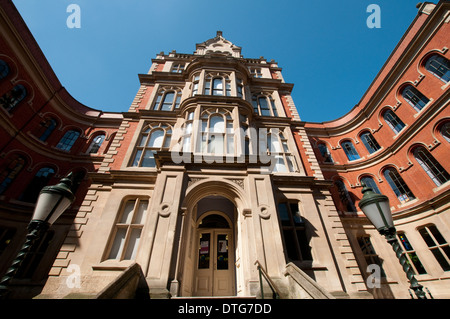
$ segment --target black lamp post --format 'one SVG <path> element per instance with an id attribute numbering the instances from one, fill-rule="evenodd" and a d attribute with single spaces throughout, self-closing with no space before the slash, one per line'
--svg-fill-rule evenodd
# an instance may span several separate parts
<path id="1" fill-rule="evenodd" d="M 38 198 L 34 211 L 32 219 L 28 226 L 28 232 L 25 243 L 23 245 L 16 258 L 12 263 L 0 283 L 0 299 L 5 299 L 9 292 L 7 286 L 20 268 L 23 262 L 27 256 L 33 245 L 61 215 L 71 204 L 75 198 L 71 190 L 72 182 L 72 173 L 62 179 L 59 184 L 51 186 L 47 186 L 42 189 Z"/>
<path id="2" fill-rule="evenodd" d="M 422 285 L 420 285 L 415 277 L 412 269 L 408 262 L 396 237 L 396 230 L 394 225 L 389 203 L 389 200 L 387 196 L 375 193 L 371 188 L 363 184 L 363 197 L 360 202 L 359 206 L 363 212 L 381 235 L 384 235 L 389 244 L 392 246 L 395 253 L 400 262 L 400 263 L 410 282 L 410 287 L 419 299 L 427 299 L 425 294 L 422 290 Z"/>

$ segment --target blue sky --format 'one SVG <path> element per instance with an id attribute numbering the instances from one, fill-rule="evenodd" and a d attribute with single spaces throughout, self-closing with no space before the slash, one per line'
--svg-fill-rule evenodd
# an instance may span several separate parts
<path id="1" fill-rule="evenodd" d="M 323 0 L 319 1 L 291 0 L 268 1 L 264 0 L 98 0 L 12 0 L 15 4 L 62 84 L 74 98 L 87 106 L 105 111 L 127 111 L 139 87 L 138 73 L 147 73 L 157 53 L 175 51 L 182 53 L 194 53 L 195 45 L 215 36 L 217 30 L 221 30 L 225 38 L 242 48 L 243 57 L 274 59 L 283 70 L 284 81 L 295 84 L 292 95 L 302 120 L 316 122 L 329 121 L 343 116 L 357 104 L 417 14 L 416 5 L 420 0 Z M 66 10 L 70 4 L 78 4 L 81 10 L 81 28 L 68 28 L 66 22 L 70 14 Z M 371 3 L 380 6 L 381 28 L 368 28 L 366 21 L 370 14 L 366 9 Z"/>

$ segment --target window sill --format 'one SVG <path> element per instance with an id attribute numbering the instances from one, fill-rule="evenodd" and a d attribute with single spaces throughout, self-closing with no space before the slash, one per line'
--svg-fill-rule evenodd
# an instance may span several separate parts
<path id="1" fill-rule="evenodd" d="M 121 271 L 126 269 L 130 266 L 135 263 L 135 260 L 121 260 L 123 261 L 115 260 L 106 260 L 96 265 L 92 265 L 92 269 L 95 270 L 106 270 L 113 271 L 117 270 Z"/>
<path id="2" fill-rule="evenodd" d="M 435 193 L 440 191 L 446 188 L 450 185 L 450 181 L 448 181 L 443 184 L 437 187 L 433 188 L 433 192 L 435 192 Z"/>
<path id="3" fill-rule="evenodd" d="M 418 113 L 414 114 L 414 118 L 416 118 L 420 116 L 421 116 L 421 115 L 428 107 L 433 101 L 433 100 L 431 97 L 428 102 L 428 103 L 425 104 L 422 108 L 422 109 L 418 111 L 416 109 L 416 112 Z M 413 109 L 415 109 L 414 106 Z"/>
<path id="4" fill-rule="evenodd" d="M 414 199 L 409 201 L 405 203 L 397 205 L 397 208 L 402 209 L 400 208 L 404 208 L 418 202 L 418 199 L 416 198 Z"/>

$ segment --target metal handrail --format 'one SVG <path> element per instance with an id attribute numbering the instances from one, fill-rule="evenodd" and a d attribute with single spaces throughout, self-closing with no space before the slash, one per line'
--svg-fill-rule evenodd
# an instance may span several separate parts
<path id="1" fill-rule="evenodd" d="M 257 265 L 257 268 L 259 272 L 259 276 L 261 293 L 261 298 L 264 299 L 264 293 L 263 289 L 262 276 L 264 276 L 264 277 L 268 283 L 270 288 L 271 288 L 272 292 L 273 299 L 280 299 L 280 294 L 276 287 L 274 283 L 268 275 L 267 273 L 258 260 L 256 260 L 254 264 Z"/>

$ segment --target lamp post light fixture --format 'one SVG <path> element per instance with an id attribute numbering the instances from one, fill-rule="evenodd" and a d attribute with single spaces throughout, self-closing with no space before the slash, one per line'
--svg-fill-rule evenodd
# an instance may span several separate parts
<path id="1" fill-rule="evenodd" d="M 62 214 L 71 204 L 74 201 L 75 197 L 71 190 L 72 184 L 72 173 L 61 179 L 59 184 L 51 186 L 47 186 L 42 189 L 38 198 L 33 214 L 32 219 L 27 228 L 28 232 L 25 243 L 23 245 L 16 258 L 13 262 L 0 282 L 0 299 L 5 299 L 9 293 L 8 285 L 20 268 L 34 244 Z"/>
<path id="2" fill-rule="evenodd" d="M 395 229 L 391 212 L 388 197 L 384 195 L 375 193 L 371 188 L 364 184 L 362 189 L 363 197 L 359 203 L 360 208 L 369 220 L 375 227 L 381 235 L 384 235 L 387 241 L 392 247 L 406 275 L 410 282 L 410 287 L 419 299 L 427 299 L 425 294 L 422 290 L 423 286 L 419 284 L 409 263 L 396 237 L 396 229 Z"/>

